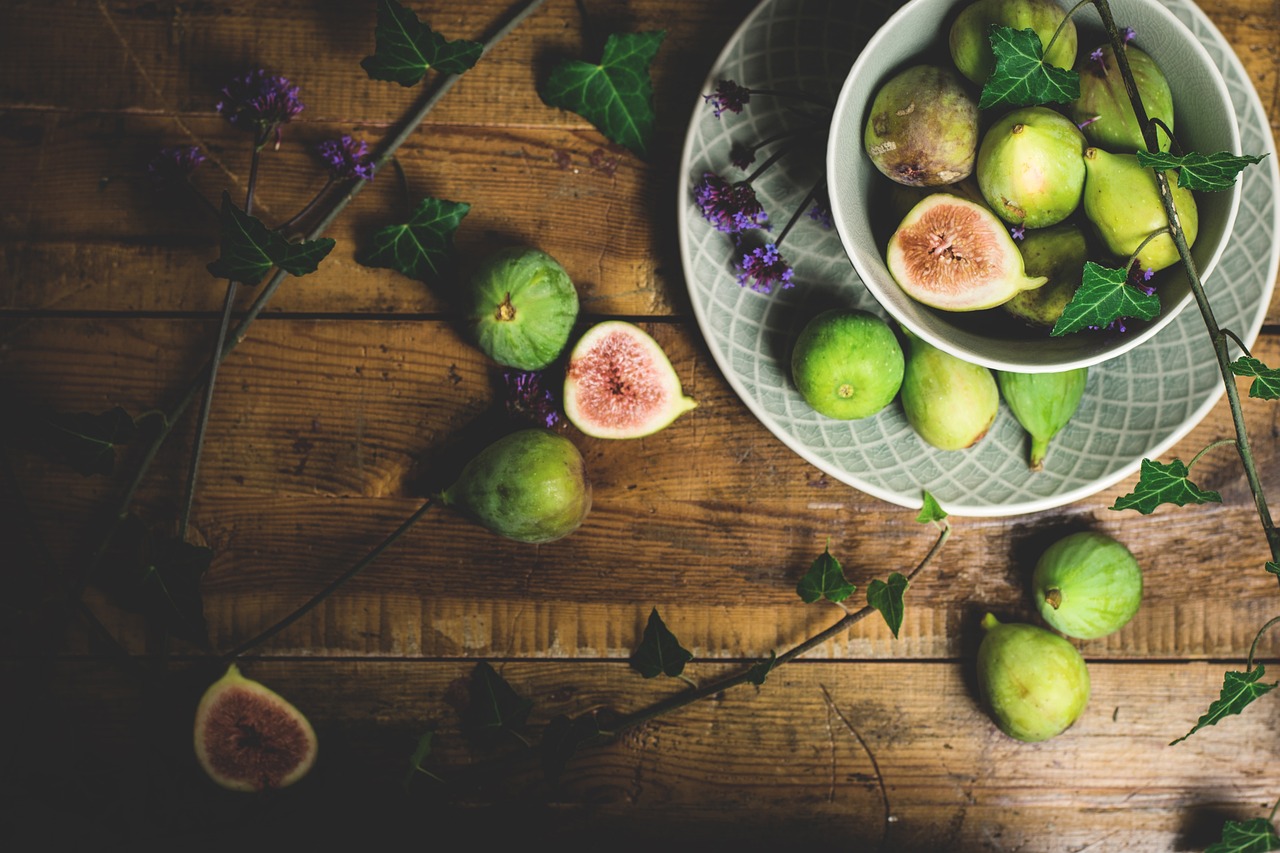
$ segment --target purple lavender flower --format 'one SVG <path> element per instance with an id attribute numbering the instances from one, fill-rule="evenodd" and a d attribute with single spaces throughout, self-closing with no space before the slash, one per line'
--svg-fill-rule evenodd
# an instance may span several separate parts
<path id="1" fill-rule="evenodd" d="M 336 179 L 352 179 L 373 180 L 375 165 L 369 160 L 367 143 L 362 140 L 357 140 L 348 135 L 343 135 L 339 139 L 323 141 L 317 145 L 317 151 L 326 162 Z"/>
<path id="2" fill-rule="evenodd" d="M 1141 291 L 1146 295 L 1151 296 L 1155 291 L 1155 287 L 1149 283 L 1154 275 L 1154 269 L 1150 267 L 1140 272 L 1136 272 L 1139 268 L 1135 265 L 1130 274 L 1130 278 L 1135 287 Z"/>
<path id="3" fill-rule="evenodd" d="M 740 285 L 749 287 L 758 293 L 767 294 L 777 285 L 785 289 L 793 286 L 792 278 L 794 271 L 781 256 L 775 244 L 769 243 L 745 253 L 738 264 L 742 271 L 736 276 Z"/>
<path id="4" fill-rule="evenodd" d="M 1122 38 L 1124 43 L 1131 43 L 1136 37 L 1136 31 L 1131 27 L 1125 27 L 1122 31 Z"/>
<path id="5" fill-rule="evenodd" d="M 695 199 L 704 217 L 720 231 L 735 234 L 755 227 L 766 227 L 767 215 L 749 184 L 741 182 L 732 184 L 712 172 L 706 172 L 695 188 Z"/>
<path id="6" fill-rule="evenodd" d="M 298 99 L 299 87 L 292 85 L 285 77 L 269 77 L 264 69 L 257 69 L 234 79 L 223 88 L 216 108 L 234 127 L 255 129 L 261 138 L 266 136 L 271 130 L 276 130 L 278 140 L 280 125 L 288 122 L 301 112 L 304 106 Z"/>
<path id="7" fill-rule="evenodd" d="M 741 113 L 744 107 L 750 100 L 751 90 L 741 86 L 731 80 L 719 80 L 715 91 L 711 94 L 703 95 L 704 101 L 712 105 L 714 116 L 718 119 L 724 111 L 736 113 Z"/>
<path id="8" fill-rule="evenodd" d="M 559 420 L 556 400 L 551 389 L 544 386 L 542 373 L 537 371 L 507 371 L 502 374 L 507 387 L 507 394 L 505 406 L 508 416 L 514 420 L 540 424 L 549 428 L 554 426 Z"/>
<path id="9" fill-rule="evenodd" d="M 175 146 L 160 149 L 148 163 L 146 169 L 149 176 L 157 186 L 165 186 L 185 180 L 207 159 L 198 146 Z"/>
<path id="10" fill-rule="evenodd" d="M 811 219 L 820 223 L 824 228 L 829 229 L 834 226 L 833 217 L 830 207 L 829 199 L 824 198 L 817 198 L 806 215 Z"/>
<path id="11" fill-rule="evenodd" d="M 1025 225 L 1019 225 L 1010 229 L 1011 236 L 1015 240 L 1020 241 L 1025 238 Z"/>
<path id="12" fill-rule="evenodd" d="M 1100 47 L 1095 49 L 1090 53 L 1089 58 L 1098 63 L 1103 74 L 1107 73 L 1107 68 L 1103 56 L 1103 48 Z"/>

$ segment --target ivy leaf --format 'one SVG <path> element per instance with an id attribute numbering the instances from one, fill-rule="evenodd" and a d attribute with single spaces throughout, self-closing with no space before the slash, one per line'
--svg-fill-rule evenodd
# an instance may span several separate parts
<path id="1" fill-rule="evenodd" d="M 1249 397 L 1269 400 L 1280 399 L 1280 370 L 1269 368 L 1257 358 L 1243 356 L 1230 364 L 1231 372 L 1238 376 L 1254 377 L 1249 390 Z"/>
<path id="2" fill-rule="evenodd" d="M 1145 515 L 1154 511 L 1159 505 L 1167 503 L 1183 506 L 1189 503 L 1200 504 L 1211 502 L 1221 502 L 1221 495 L 1215 491 L 1201 489 L 1189 480 L 1189 472 L 1183 461 L 1175 459 L 1167 465 L 1144 458 L 1141 463 L 1139 480 L 1132 493 L 1117 498 L 1111 509 L 1115 510 L 1134 509 Z"/>
<path id="3" fill-rule="evenodd" d="M 1265 568 L 1270 573 L 1280 575 L 1280 564 L 1272 561 L 1267 561 Z"/>
<path id="4" fill-rule="evenodd" d="M 470 204 L 426 197 L 419 203 L 406 223 L 383 227 L 374 234 L 371 247 L 357 254 L 356 262 L 369 267 L 392 269 L 408 277 L 425 282 L 441 280 L 452 267 L 453 235 L 470 208 Z"/>
<path id="5" fill-rule="evenodd" d="M 412 785 L 419 774 L 436 777 L 424 768 L 423 764 L 431 752 L 433 739 L 435 734 L 434 730 L 428 730 L 419 739 L 416 746 L 409 759 L 409 768 L 404 780 L 403 785 L 406 789 Z"/>
<path id="6" fill-rule="evenodd" d="M 693 658 L 692 654 L 681 646 L 674 634 L 667 629 L 655 607 L 651 611 L 640 646 L 635 651 L 631 659 L 631 664 L 645 679 L 663 675 L 677 678 L 683 671 L 686 663 Z"/>
<path id="7" fill-rule="evenodd" d="M 1145 320 L 1153 319 L 1160 311 L 1160 301 L 1156 294 L 1146 294 L 1127 283 L 1128 269 L 1111 269 L 1088 260 L 1085 265 L 1081 284 L 1050 332 L 1051 336 L 1060 336 L 1078 331 L 1083 328 L 1104 328 L 1120 318 L 1134 317 Z"/>
<path id="8" fill-rule="evenodd" d="M 1269 851 L 1280 850 L 1280 839 L 1271 823 L 1263 818 L 1256 818 L 1245 822 L 1226 821 L 1223 828 L 1222 840 L 1211 845 L 1206 849 L 1205 853 L 1265 853 Z"/>
<path id="9" fill-rule="evenodd" d="M 613 34 L 608 37 L 599 65 L 577 60 L 562 62 L 553 69 L 541 94 L 542 99 L 547 105 L 572 111 L 588 120 L 610 140 L 628 148 L 642 158 L 647 156 L 656 121 L 649 67 L 665 36 L 664 30 L 631 34 Z"/>
<path id="10" fill-rule="evenodd" d="M 904 617 L 904 595 L 909 585 L 908 579 L 900 573 L 894 572 L 889 575 L 887 583 L 876 579 L 871 581 L 867 590 L 867 602 L 881 613 L 896 639 Z"/>
<path id="11" fill-rule="evenodd" d="M 837 603 L 843 601 L 856 590 L 856 586 L 848 581 L 839 562 L 829 554 L 829 546 L 812 564 L 806 575 L 797 583 L 796 592 L 804 602 L 811 603 L 824 599 Z"/>
<path id="12" fill-rule="evenodd" d="M 494 745 L 504 733 L 523 740 L 516 730 L 525 724 L 533 705 L 532 700 L 522 697 L 486 661 L 481 661 L 474 667 L 469 687 L 470 701 L 462 716 L 462 730 L 476 743 L 482 745 Z"/>
<path id="13" fill-rule="evenodd" d="M 448 41 L 419 20 L 413 12 L 394 0 L 379 0 L 375 33 L 375 54 L 364 59 L 360 63 L 371 79 L 394 82 L 407 87 L 420 81 L 428 69 L 433 68 L 443 74 L 460 74 L 474 66 L 483 53 L 483 44 L 466 40 Z"/>
<path id="14" fill-rule="evenodd" d="M 48 409 L 27 410 L 8 400 L 3 417 L 2 430 L 5 440 L 38 453 L 50 459 L 67 464 L 84 476 L 113 474 L 117 457 L 117 447 L 134 441 L 138 435 L 137 423 L 123 408 L 117 407 L 101 413 L 61 413 Z"/>
<path id="15" fill-rule="evenodd" d="M 1265 667 L 1259 663 L 1252 671 L 1244 672 L 1226 671 L 1219 699 L 1215 700 L 1187 734 L 1171 742 L 1170 746 L 1185 740 L 1203 727 L 1214 725 L 1226 716 L 1238 714 L 1254 700 L 1275 688 L 1277 683 L 1265 684 L 1258 683 L 1265 672 Z"/>
<path id="16" fill-rule="evenodd" d="M 112 535 L 95 580 L 122 609 L 141 614 L 170 633 L 203 648 L 209 647 L 200 583 L 212 560 L 213 551 L 172 537 L 155 537 L 138 516 L 130 515 L 119 524 Z"/>
<path id="17" fill-rule="evenodd" d="M 1258 156 L 1247 155 L 1237 156 L 1225 151 L 1207 155 L 1193 152 L 1178 156 L 1165 152 L 1155 153 L 1139 150 L 1137 154 L 1138 164 L 1144 167 L 1162 170 L 1178 169 L 1178 186 L 1198 191 L 1218 191 L 1228 189 L 1234 185 L 1236 176 L 1249 165 L 1260 163 L 1266 155 Z"/>
<path id="18" fill-rule="evenodd" d="M 933 522 L 939 522 L 943 521 L 948 517 L 948 513 L 942 508 L 932 494 L 924 489 L 922 507 L 916 518 L 917 522 L 923 524 Z"/>
<path id="19" fill-rule="evenodd" d="M 250 286 L 257 285 L 274 265 L 294 276 L 303 276 L 313 272 L 334 247 L 335 240 L 327 238 L 291 243 L 278 233 L 270 230 L 258 219 L 242 210 L 232 202 L 230 194 L 224 190 L 220 215 L 221 225 L 221 254 L 217 260 L 207 265 L 209 272 L 215 276 L 241 282 Z"/>
<path id="20" fill-rule="evenodd" d="M 543 769 L 548 781 L 553 784 L 557 782 L 565 767 L 582 743 L 598 735 L 600 731 L 595 715 L 571 719 L 564 715 L 559 715 L 551 720 L 544 730 L 540 744 L 541 757 Z"/>
<path id="21" fill-rule="evenodd" d="M 1043 46 L 1039 37 L 1033 29 L 1016 30 L 1006 26 L 992 26 L 989 37 L 995 58 L 995 68 L 980 93 L 979 110 L 999 105 L 1019 106 L 1038 105 L 1052 102 L 1067 103 L 1079 97 L 1080 91 L 1079 73 L 1056 67 L 1043 62 Z"/>
<path id="22" fill-rule="evenodd" d="M 763 685 L 768 675 L 777 664 L 777 658 L 776 651 L 771 651 L 770 656 L 767 660 L 758 661 L 749 668 L 746 678 L 749 682 L 758 686 Z"/>

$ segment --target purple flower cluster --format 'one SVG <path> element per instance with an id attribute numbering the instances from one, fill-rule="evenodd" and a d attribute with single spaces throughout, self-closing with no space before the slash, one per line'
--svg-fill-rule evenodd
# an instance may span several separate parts
<path id="1" fill-rule="evenodd" d="M 744 182 L 730 183 L 713 172 L 706 172 L 694 189 L 695 199 L 704 217 L 718 230 L 732 234 L 759 227 L 766 227 L 768 217 L 751 186 Z"/>
<path id="2" fill-rule="evenodd" d="M 167 186 L 187 179 L 207 158 L 198 146 L 176 146 L 161 149 L 148 163 L 146 168 L 148 175 L 157 186 Z"/>
<path id="3" fill-rule="evenodd" d="M 785 289 L 793 286 L 792 278 L 794 271 L 784 260 L 773 243 L 768 243 L 745 253 L 739 263 L 740 272 L 736 277 L 740 285 L 749 286 L 752 290 L 764 294 L 771 293 L 775 285 Z"/>
<path id="4" fill-rule="evenodd" d="M 508 416 L 514 420 L 540 424 L 548 428 L 553 427 L 559 420 L 556 399 L 550 388 L 545 387 L 542 373 L 535 371 L 508 371 L 503 373 L 503 378 L 506 385 L 507 393 L 505 406 Z"/>
<path id="5" fill-rule="evenodd" d="M 810 219 L 819 223 L 826 229 L 830 229 L 834 227 L 834 223 L 829 200 L 825 198 L 817 198 L 807 214 Z"/>
<path id="6" fill-rule="evenodd" d="M 1023 240 L 1025 237 L 1025 225 L 1018 225 L 1010 229 L 1011 236 L 1014 240 L 1019 241 Z"/>
<path id="7" fill-rule="evenodd" d="M 723 112 L 741 113 L 744 107 L 750 100 L 751 90 L 738 84 L 731 80 L 719 80 L 715 91 L 710 94 L 703 95 L 704 101 L 713 107 L 713 113 L 716 118 L 720 118 Z"/>
<path id="8" fill-rule="evenodd" d="M 338 139 L 324 141 L 318 144 L 316 150 L 328 165 L 335 179 L 352 179 L 373 180 L 375 167 L 368 155 L 368 144 L 364 141 L 355 139 L 348 135 L 344 135 Z"/>
<path id="9" fill-rule="evenodd" d="M 278 76 L 271 77 L 262 68 L 233 79 L 223 88 L 215 109 L 236 127 L 254 129 L 263 135 L 289 121 L 301 112 L 305 106 L 298 100 L 299 87 L 293 85 L 286 78 Z"/>

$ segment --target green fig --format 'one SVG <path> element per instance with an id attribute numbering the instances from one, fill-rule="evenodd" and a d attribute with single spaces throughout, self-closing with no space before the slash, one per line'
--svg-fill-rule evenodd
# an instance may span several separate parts
<path id="1" fill-rule="evenodd" d="M 1075 62 L 1078 44 L 1076 28 L 1065 10 L 1052 0 L 978 0 L 962 10 L 954 22 L 949 34 L 949 47 L 954 62 L 963 75 L 979 86 L 983 86 L 994 69 L 995 61 L 989 38 L 991 26 L 1008 26 L 1016 30 L 1033 29 L 1046 49 L 1043 58 L 1048 64 L 1069 70 Z"/>
<path id="2" fill-rule="evenodd" d="M 544 252 L 530 248 L 515 247 L 498 251 L 487 257 L 471 277 L 462 297 L 462 312 L 474 341 L 490 358 L 502 365 L 528 371 L 542 370 L 555 360 L 565 348 L 579 311 L 577 292 L 568 274 L 556 260 Z"/>
<path id="3" fill-rule="evenodd" d="M 1027 231 L 1018 246 L 1027 276 L 1047 276 L 1047 283 L 1038 288 L 1020 292 L 1001 306 L 1005 311 L 1033 325 L 1051 327 L 1056 323 L 1081 284 L 1084 265 L 1088 259 L 1088 245 L 1084 234 L 1079 227 L 1070 223 L 1061 223 L 1051 227 Z"/>
<path id="4" fill-rule="evenodd" d="M 1129 153 L 1147 148 L 1112 47 L 1109 43 L 1100 47 L 1099 59 L 1093 59 L 1093 54 L 1081 59 L 1077 66 L 1080 77 L 1080 96 L 1068 105 L 1069 119 L 1080 127 L 1090 144 L 1110 150 Z M 1174 127 L 1173 102 L 1169 84 L 1156 63 L 1149 55 L 1131 45 L 1125 51 L 1144 109 L 1149 118 L 1158 118 L 1172 131 Z M 1156 129 L 1160 150 L 1168 151 L 1171 140 L 1168 133 Z"/>
<path id="5" fill-rule="evenodd" d="M 1050 626 L 1068 636 L 1083 639 L 1095 639 L 1111 634 L 1127 624 L 1139 608 L 1143 590 L 1143 577 L 1138 562 L 1124 545 L 1107 535 L 1095 532 L 1077 532 L 1057 541 L 1042 554 L 1033 571 L 1032 585 L 1035 601 L 1041 615 Z"/>
<path id="6" fill-rule="evenodd" d="M 864 131 L 864 147 L 877 169 L 896 182 L 912 186 L 938 186 L 958 182 L 972 173 L 978 138 L 978 104 L 959 75 L 949 68 L 931 65 L 916 65 L 903 70 L 882 85 L 873 99 Z"/>
<path id="7" fill-rule="evenodd" d="M 1067 218 L 1078 207 L 1085 180 L 1083 153 L 1086 147 L 1084 135 L 1072 122 L 1056 111 L 1039 105 L 1012 111 L 995 122 L 984 135 L 977 156 L 977 180 L 983 195 L 993 211 L 1008 223 L 1033 228 L 1049 227 Z"/>
<path id="8" fill-rule="evenodd" d="M 890 404 L 901 386 L 904 369 L 904 356 L 896 335 L 886 322 L 872 313 L 857 309 L 828 309 L 813 317 L 802 330 L 793 347 L 791 363 L 792 378 L 802 397 L 819 414 L 842 420 L 855 420 L 875 415 Z"/>
<path id="9" fill-rule="evenodd" d="M 1069 641 L 1038 626 L 1020 623 L 1002 624 L 990 612 L 981 620 L 985 634 L 978 651 L 977 668 L 979 692 L 1001 731 L 1022 742 L 1040 742 L 1056 736 L 1075 722 L 1088 703 L 1091 681 L 1083 657 Z"/>
<path id="10" fill-rule="evenodd" d="M 1029 463 L 1030 470 L 1041 470 L 1050 441 L 1068 422 L 1078 408 L 1086 386 L 1088 370 L 1083 367 L 1064 371 L 1027 374 L 1003 371 L 997 371 L 997 379 L 1001 395 L 1018 421 L 1031 436 Z"/>
<path id="11" fill-rule="evenodd" d="M 537 428 L 519 431 L 500 439 L 483 450 L 465 466 L 457 480 L 440 495 L 441 502 L 460 510 L 494 533 L 517 541 L 533 543 L 548 542 L 565 536 L 577 529 L 591 508 L 592 493 L 582 456 L 569 439 L 545 429 Z"/>
<path id="12" fill-rule="evenodd" d="M 953 356 L 912 335 L 908 335 L 909 348 L 900 395 L 906 418 L 918 435 L 929 444 L 943 450 L 959 450 L 971 446 L 984 437 L 998 414 L 999 394 L 996 382 L 990 370 Z"/>
<path id="13" fill-rule="evenodd" d="M 1137 252 L 1136 259 L 1143 269 L 1160 270 L 1180 261 L 1176 246 L 1167 232 L 1156 235 L 1148 242 L 1148 237 L 1168 227 L 1168 220 L 1160 198 L 1154 172 L 1139 165 L 1136 154 L 1113 154 L 1093 146 L 1085 151 L 1086 180 L 1083 198 L 1083 210 L 1110 251 L 1120 258 L 1127 258 Z M 1168 171 L 1167 176 L 1188 246 L 1193 245 L 1198 229 L 1198 213 L 1192 191 L 1177 186 L 1177 172 Z"/>

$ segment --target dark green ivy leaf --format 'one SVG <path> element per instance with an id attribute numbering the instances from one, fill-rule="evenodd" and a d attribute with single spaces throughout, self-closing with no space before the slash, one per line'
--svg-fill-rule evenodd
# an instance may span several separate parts
<path id="1" fill-rule="evenodd" d="M 383 227 L 374 234 L 371 247 L 357 254 L 356 261 L 366 266 L 392 269 L 408 277 L 424 282 L 439 281 L 451 269 L 454 233 L 470 209 L 470 204 L 426 197 L 419 203 L 406 223 Z"/>
<path id="2" fill-rule="evenodd" d="M 1266 853 L 1270 851 L 1280 850 L 1280 839 L 1271 823 L 1263 818 L 1256 818 L 1245 822 L 1226 821 L 1223 828 L 1222 840 L 1211 845 L 1206 849 L 1205 853 Z"/>
<path id="3" fill-rule="evenodd" d="M 1280 370 L 1269 368 L 1257 358 L 1243 356 L 1230 364 L 1231 372 L 1238 376 L 1254 377 L 1254 382 L 1250 385 L 1249 396 L 1255 398 L 1271 400 L 1280 399 Z"/>
<path id="4" fill-rule="evenodd" d="M 1033 29 L 1016 30 L 1005 26 L 992 26 L 989 37 L 995 58 L 995 68 L 981 91 L 978 108 L 983 109 L 999 105 L 1018 106 L 1038 105 L 1052 102 L 1067 103 L 1079 97 L 1080 91 L 1079 73 L 1056 67 L 1043 62 L 1043 46 L 1039 37 Z"/>
<path id="5" fill-rule="evenodd" d="M 171 634 L 203 648 L 209 646 L 200 583 L 212 560 L 213 551 L 175 538 L 154 536 L 139 517 L 130 515 L 116 527 L 94 580 L 121 608 L 142 615 Z"/>
<path id="6" fill-rule="evenodd" d="M 47 409 L 28 410 L 7 400 L 3 417 L 3 436 L 6 441 L 33 451 L 53 460 L 67 464 L 84 476 L 99 474 L 110 476 L 114 472 L 118 446 L 137 440 L 138 426 L 123 408 L 117 407 L 98 414 L 84 413 L 62 413 Z"/>
<path id="7" fill-rule="evenodd" d="M 829 547 L 812 563 L 806 575 L 797 583 L 796 591 L 800 598 L 808 604 L 824 599 L 837 603 L 843 601 L 856 590 L 856 586 L 848 581 L 839 562 L 830 554 Z"/>
<path id="8" fill-rule="evenodd" d="M 379 0 L 375 33 L 375 54 L 364 59 L 360 63 L 370 78 L 410 86 L 420 81 L 428 69 L 433 68 L 444 74 L 460 74 L 474 66 L 483 53 L 483 44 L 466 40 L 448 41 L 419 20 L 413 12 L 394 0 Z"/>
<path id="9" fill-rule="evenodd" d="M 686 663 L 693 658 L 692 654 L 681 646 L 673 633 L 668 630 L 655 607 L 651 611 L 640 646 L 636 650 L 631 659 L 631 664 L 645 679 L 663 675 L 677 678 L 683 671 Z"/>
<path id="10" fill-rule="evenodd" d="M 1272 561 L 1267 561 L 1265 566 L 1267 571 L 1274 574 L 1280 575 L 1280 564 Z"/>
<path id="11" fill-rule="evenodd" d="M 1202 489 L 1189 480 L 1189 471 L 1182 461 L 1176 459 L 1166 465 L 1162 463 L 1144 458 L 1141 463 L 1139 480 L 1132 493 L 1116 499 L 1111 509 L 1115 510 L 1134 509 L 1143 514 L 1149 514 L 1162 504 L 1169 503 L 1182 507 L 1189 503 L 1199 504 L 1222 501 L 1218 492 Z"/>
<path id="12" fill-rule="evenodd" d="M 648 70 L 665 36 L 664 30 L 633 34 L 613 34 L 607 39 L 600 65 L 577 60 L 564 61 L 553 69 L 540 96 L 546 104 L 574 112 L 591 122 L 610 140 L 626 147 L 644 159 L 647 155 L 655 123 L 652 84 Z"/>
<path id="13" fill-rule="evenodd" d="M 896 640 L 904 617 L 904 595 L 909 585 L 908 579 L 900 573 L 894 572 L 889 575 L 887 583 L 876 579 L 871 581 L 867 590 L 867 602 L 881 613 Z"/>
<path id="14" fill-rule="evenodd" d="M 749 669 L 746 677 L 749 682 L 759 686 L 764 684 L 765 680 L 777 663 L 776 651 L 771 651 L 770 656 L 767 660 L 760 661 L 752 665 Z"/>
<path id="15" fill-rule="evenodd" d="M 431 752 L 435 730 L 429 730 L 420 737 L 414 750 L 409 759 L 409 767 L 403 783 L 405 788 L 410 787 L 419 775 L 432 775 L 423 766 L 425 761 Z"/>
<path id="16" fill-rule="evenodd" d="M 1277 683 L 1265 684 L 1259 683 L 1265 671 L 1265 667 L 1260 664 L 1248 672 L 1226 671 L 1219 699 L 1215 700 L 1188 733 L 1172 742 L 1173 745 L 1185 740 L 1203 727 L 1214 725 L 1226 716 L 1238 714 L 1253 701 L 1276 687 Z"/>
<path id="17" fill-rule="evenodd" d="M 917 523 L 942 522 L 949 516 L 947 512 L 943 510 L 932 494 L 924 489 L 922 507 L 916 518 Z"/>
<path id="18" fill-rule="evenodd" d="M 1160 301 L 1156 294 L 1147 294 L 1127 283 L 1128 274 L 1126 269 L 1111 269 L 1088 260 L 1084 267 L 1082 283 L 1051 330 L 1051 336 L 1060 336 L 1078 331 L 1084 328 L 1104 328 L 1120 318 L 1153 319 L 1160 311 Z"/>
<path id="19" fill-rule="evenodd" d="M 470 701 L 462 716 L 462 730 L 479 745 L 492 745 L 505 733 L 522 740 L 517 730 L 525 724 L 533 705 L 532 700 L 519 696 L 509 683 L 486 662 L 481 660 L 474 668 L 470 682 Z"/>
<path id="20" fill-rule="evenodd" d="M 1267 155 L 1257 156 L 1248 155 L 1238 156 L 1225 151 L 1207 155 L 1193 152 L 1178 156 L 1165 152 L 1155 153 L 1139 150 L 1136 155 L 1140 166 L 1163 170 L 1178 169 L 1178 186 L 1198 191 L 1218 191 L 1228 189 L 1234 185 L 1236 176 L 1249 165 L 1258 163 Z"/>
<path id="21" fill-rule="evenodd" d="M 221 222 L 220 257 L 206 266 L 215 277 L 237 281 L 251 286 L 258 284 L 274 265 L 294 276 L 303 276 L 313 272 L 334 247 L 335 241 L 329 238 L 291 243 L 278 233 L 270 230 L 258 219 L 242 210 L 232 202 L 230 195 L 224 190 L 220 218 Z"/>

